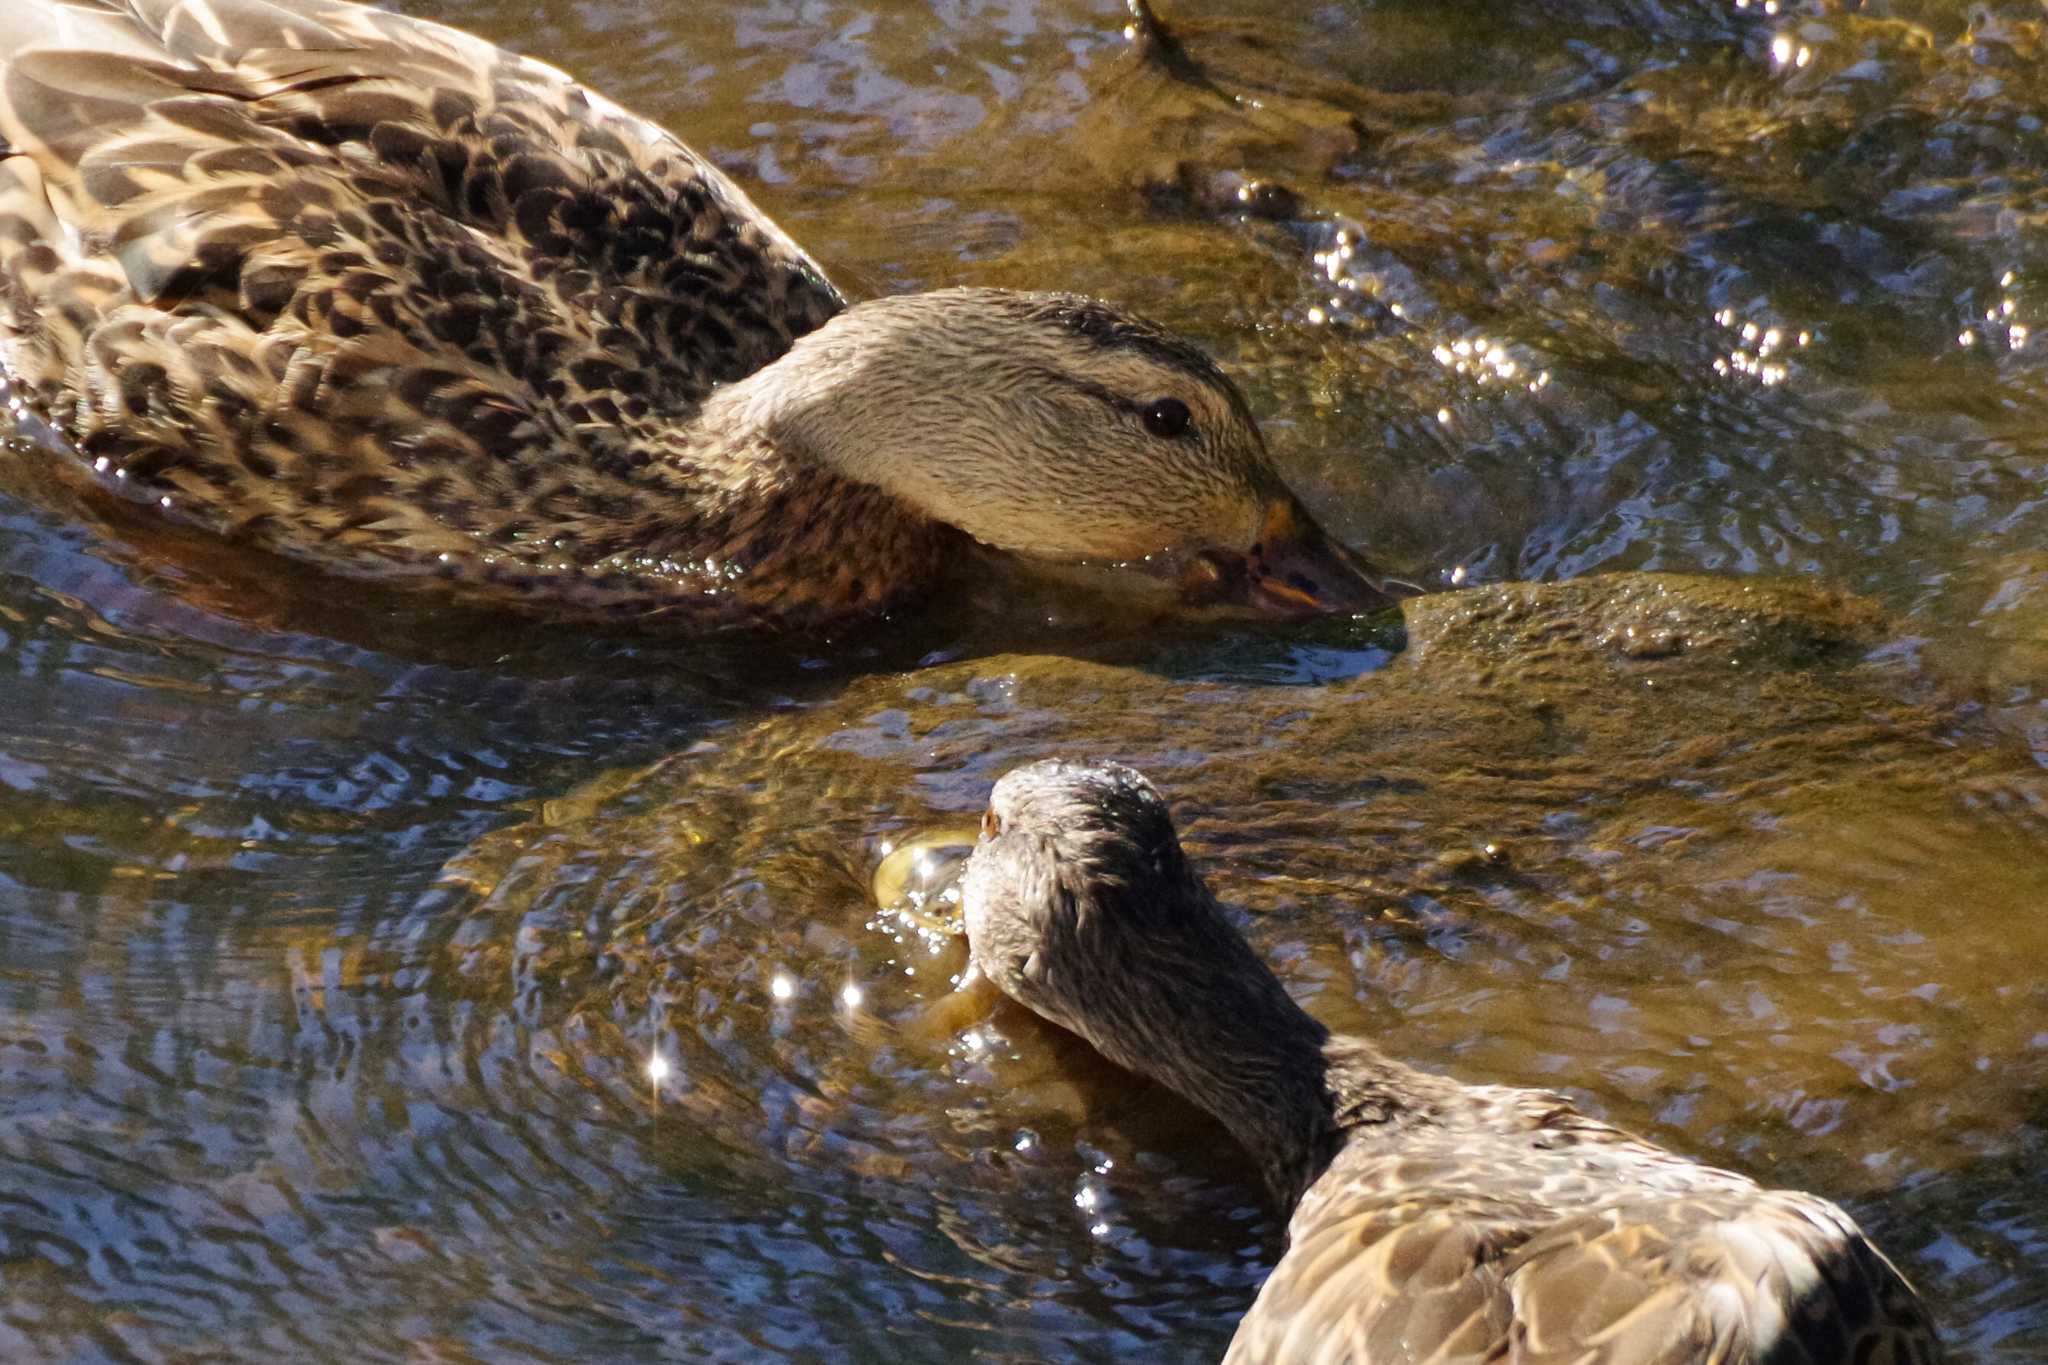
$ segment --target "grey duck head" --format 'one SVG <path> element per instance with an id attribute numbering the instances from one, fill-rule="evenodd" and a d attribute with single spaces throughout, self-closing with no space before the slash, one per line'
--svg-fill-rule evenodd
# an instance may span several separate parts
<path id="1" fill-rule="evenodd" d="M 961 889 L 973 960 L 1004 994 L 1085 1039 L 1110 1060 L 1168 1086 L 1214 1114 L 1259 1159 L 1271 1188 L 1290 1203 L 1335 1149 L 1336 1131 L 1325 1083 L 1327 1030 L 1301 1009 L 1230 921 L 1182 851 L 1164 800 L 1143 776 L 1126 766 L 1051 760 L 1015 770 L 996 783 Z"/>
<path id="2" fill-rule="evenodd" d="M 925 515 L 1006 553 L 1057 563 L 1135 564 L 1166 580 L 1192 601 L 1241 603 L 1277 612 L 1358 611 L 1385 605 L 1406 590 L 1324 532 L 1275 470 L 1255 420 L 1239 390 L 1204 353 L 1162 328 L 1089 297 L 978 288 L 954 288 L 861 301 L 795 342 L 788 355 L 712 398 L 706 424 L 760 433 L 784 455 L 877 487 Z"/>

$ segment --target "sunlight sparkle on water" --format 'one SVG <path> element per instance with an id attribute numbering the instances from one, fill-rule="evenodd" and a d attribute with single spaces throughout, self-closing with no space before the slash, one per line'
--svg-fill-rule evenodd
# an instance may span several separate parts
<path id="1" fill-rule="evenodd" d="M 793 978 L 785 973 L 778 973 L 771 979 L 770 988 L 772 996 L 779 1001 L 786 1001 L 792 999 L 796 992 L 796 984 Z"/>
<path id="2" fill-rule="evenodd" d="M 1973 347 L 1980 338 L 1993 347 L 2002 339 L 2007 349 L 2016 351 L 2026 346 L 2031 334 L 2030 325 L 2016 319 L 2022 302 L 2011 293 L 2003 293 L 1994 305 L 1981 306 L 1981 320 L 1965 326 L 1957 337 L 1958 345 L 1966 348 Z M 2002 291 L 2012 289 L 2017 282 L 2017 272 L 2007 269 L 1998 279 L 1998 288 Z"/>
<path id="3" fill-rule="evenodd" d="M 840 1000 L 847 1009 L 856 1009 L 860 1007 L 864 998 L 864 993 L 859 985 L 849 982 L 842 989 L 840 993 Z"/>
<path id="4" fill-rule="evenodd" d="M 1789 35 L 1781 34 L 1773 38 L 1771 46 L 1772 64 L 1778 67 L 1791 66 L 1796 69 L 1808 66 L 1814 57 L 1811 46 L 1797 42 Z M 1775 13 L 1775 7 L 1766 10 L 1770 13 Z"/>
<path id="5" fill-rule="evenodd" d="M 651 1083 L 658 1087 L 669 1075 L 671 1071 L 670 1063 L 658 1052 L 651 1055 L 646 1065 L 646 1073 Z"/>
<path id="6" fill-rule="evenodd" d="M 1791 373 L 1784 361 L 1772 357 L 1785 348 L 1788 337 L 1784 327 L 1743 319 L 1733 308 L 1722 308 L 1711 315 L 1718 327 L 1735 331 L 1739 344 L 1712 363 L 1713 371 L 1720 376 L 1745 375 L 1768 387 L 1783 383 Z M 1814 339 L 1811 331 L 1802 329 L 1789 338 L 1795 347 L 1808 347 Z"/>
<path id="7" fill-rule="evenodd" d="M 1510 355 L 1504 343 L 1482 336 L 1433 345 L 1430 354 L 1437 363 L 1457 374 L 1469 377 L 1482 385 L 1495 381 L 1515 381 L 1522 372 L 1522 365 Z M 1527 386 L 1532 393 L 1548 382 L 1548 371 L 1544 372 Z"/>

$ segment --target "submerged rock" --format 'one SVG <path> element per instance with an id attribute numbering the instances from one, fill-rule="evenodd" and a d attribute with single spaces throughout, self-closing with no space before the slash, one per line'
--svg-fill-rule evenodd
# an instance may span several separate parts
<path id="1" fill-rule="evenodd" d="M 998 774 L 1047 755 L 1128 760 L 1172 783 L 1178 818 L 1229 902 L 1261 912 L 1260 943 L 1333 1025 L 1375 1032 L 1412 1060 L 1453 1059 L 1468 1079 L 1586 1087 L 1596 1106 L 1706 1157 L 1738 1163 L 1778 1152 L 1777 1132 L 1854 1123 L 1816 1182 L 1833 1190 L 1956 1157 L 1982 1128 L 2009 1120 L 2010 1091 L 1947 1086 L 1941 1109 L 1917 1109 L 1912 1076 L 1965 1071 L 1969 1055 L 2024 1053 L 2028 1031 L 1973 994 L 1996 977 L 1947 931 L 1949 870 L 1906 854 L 1979 839 L 1977 793 L 2027 782 L 2028 765 L 1887 649 L 1888 623 L 1868 602 L 1808 583 L 1631 575 L 1485 587 L 1405 603 L 1407 645 L 1376 670 L 1326 685 L 1265 685 L 1036 656 L 1002 656 L 859 680 L 830 702 L 734 725 L 673 758 L 603 778 L 481 841 L 447 869 L 463 977 L 488 993 L 509 990 L 591 1084 L 637 1086 L 631 1062 L 656 1037 L 679 1058 L 676 1104 L 735 1143 L 758 1140 L 749 1093 L 796 1065 L 817 1097 L 806 1128 L 815 1135 L 879 1120 L 949 1130 L 961 1012 L 921 1024 L 965 963 L 946 934 L 875 911 L 868 877 L 885 850 L 924 830 L 973 820 Z M 1043 1056 L 1034 1065 L 977 1060 L 971 1073 L 1026 1086 L 1022 1113 L 1087 1105 Z M 1977 894 L 2025 899 L 2029 887 L 1987 874 Z M 1858 1062 L 1882 1036 L 1881 1084 Z"/>

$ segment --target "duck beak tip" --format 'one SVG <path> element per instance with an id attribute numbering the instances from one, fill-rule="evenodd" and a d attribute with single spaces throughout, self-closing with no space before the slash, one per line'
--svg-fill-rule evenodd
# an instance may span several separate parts
<path id="1" fill-rule="evenodd" d="M 1262 525 L 1261 537 L 1246 557 L 1246 600 L 1251 604 L 1276 613 L 1293 614 L 1365 613 L 1386 607 L 1411 594 L 1412 585 L 1389 577 L 1352 549 L 1330 536 L 1292 499 L 1274 504 Z"/>

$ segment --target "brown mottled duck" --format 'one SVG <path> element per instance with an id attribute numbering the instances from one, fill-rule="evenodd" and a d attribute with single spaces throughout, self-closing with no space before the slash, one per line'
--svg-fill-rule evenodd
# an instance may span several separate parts
<path id="1" fill-rule="evenodd" d="M 1126 767 L 1042 762 L 998 781 L 962 889 L 974 962 L 1015 1001 L 1084 1038 L 1115 1063 L 1165 1084 L 1216 1116 L 1250 1152 L 1290 1217 L 1290 1245 L 1239 1326 L 1226 1359 L 1233 1362 L 1572 1363 L 1579 1365 L 1834 1365 L 1938 1361 L 1942 1351 L 1916 1293 L 1839 1207 L 1809 1194 L 1763 1188 L 1744 1176 L 1703 1166 L 1583 1114 L 1563 1097 L 1535 1090 L 1469 1085 L 1399 1063 L 1362 1038 L 1334 1036 L 1294 1002 L 1229 921 L 1181 848 L 1164 802 L 1142 776 Z"/>
<path id="2" fill-rule="evenodd" d="M 1373 568 L 1324 534 L 1275 472 L 1244 398 L 1203 353 L 1158 327 L 1086 297 L 965 288 L 848 303 L 812 261 L 726 177 L 677 139 L 544 65 L 449 28 L 330 0 L 0 0 L 0 357 L 18 399 L 64 438 L 78 477 L 208 531 L 357 577 L 449 581 L 472 595 L 557 614 L 797 624 L 871 610 L 932 581 L 971 544 L 1048 562 L 1136 563 L 1191 595 L 1292 611 L 1365 608 L 1387 600 Z"/>

